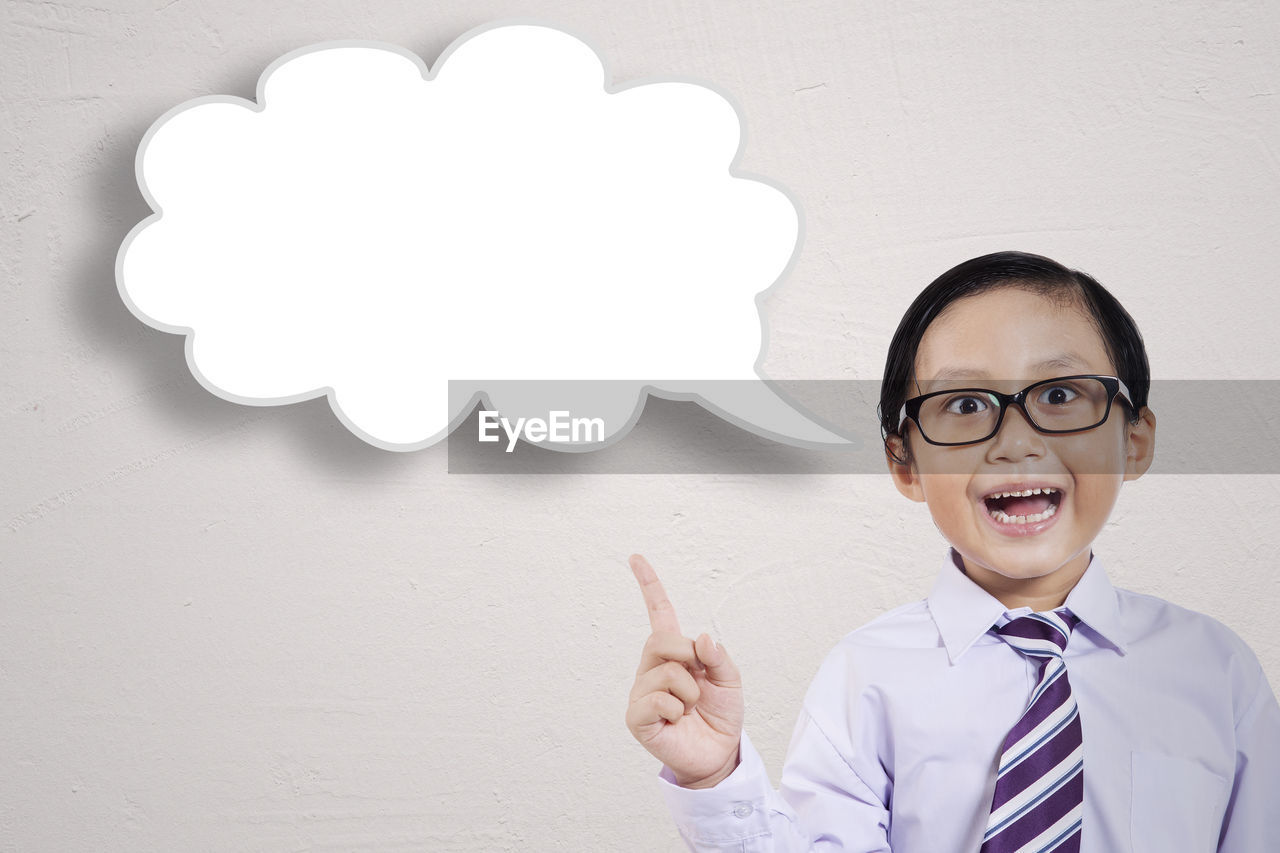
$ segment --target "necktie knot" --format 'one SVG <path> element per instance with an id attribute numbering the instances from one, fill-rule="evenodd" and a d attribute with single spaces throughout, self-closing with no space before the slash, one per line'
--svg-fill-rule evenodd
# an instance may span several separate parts
<path id="1" fill-rule="evenodd" d="M 995 629 L 998 636 L 1021 653 L 1034 657 L 1060 657 L 1065 650 L 1072 630 L 1080 620 L 1065 610 L 1032 613 L 1015 619 Z"/>

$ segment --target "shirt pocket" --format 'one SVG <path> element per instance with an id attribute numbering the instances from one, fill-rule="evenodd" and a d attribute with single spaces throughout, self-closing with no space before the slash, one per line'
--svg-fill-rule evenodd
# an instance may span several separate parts
<path id="1" fill-rule="evenodd" d="M 1155 753 L 1134 751 L 1132 755 L 1132 789 L 1131 840 L 1134 853 L 1212 853 L 1216 848 L 1230 786 L 1228 781 L 1191 760 Z"/>

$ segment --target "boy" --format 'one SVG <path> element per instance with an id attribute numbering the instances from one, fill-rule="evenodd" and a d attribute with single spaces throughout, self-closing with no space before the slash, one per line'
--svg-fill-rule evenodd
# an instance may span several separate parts
<path id="1" fill-rule="evenodd" d="M 926 502 L 936 526 L 952 546 L 929 598 L 894 610 L 846 636 L 826 658 L 809 688 L 790 745 L 778 792 L 742 727 L 742 690 L 737 667 L 706 635 L 684 639 L 656 574 L 638 554 L 630 561 L 650 610 L 651 626 L 626 717 L 630 730 L 664 765 L 659 777 L 669 806 L 690 849 L 725 851 L 1106 851 L 1262 851 L 1280 848 L 1280 709 L 1254 655 L 1230 630 L 1204 615 L 1112 586 L 1090 546 L 1108 518 L 1122 483 L 1145 474 L 1154 453 L 1155 418 L 1146 405 L 1150 378 L 1142 338 L 1124 309 L 1094 279 L 1038 256 L 1007 252 L 966 261 L 932 283 L 909 308 L 889 348 L 880 406 L 890 475 L 905 497 Z"/>

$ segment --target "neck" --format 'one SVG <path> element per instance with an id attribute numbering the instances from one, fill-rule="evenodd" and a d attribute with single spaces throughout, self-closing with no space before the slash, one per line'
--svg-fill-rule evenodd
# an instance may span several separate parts
<path id="1" fill-rule="evenodd" d="M 1045 612 L 1061 607 L 1086 570 L 1092 554 L 1087 550 L 1054 571 L 1042 576 L 1029 578 L 1013 578 L 976 564 L 962 557 L 964 571 L 975 583 L 1003 604 L 1008 611 L 1026 606 L 1037 612 Z"/>

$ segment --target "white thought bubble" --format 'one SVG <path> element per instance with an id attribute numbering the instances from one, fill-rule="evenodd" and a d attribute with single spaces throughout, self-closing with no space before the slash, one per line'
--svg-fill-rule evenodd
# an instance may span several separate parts
<path id="1" fill-rule="evenodd" d="M 222 95 L 198 99 L 169 110 L 145 135 L 137 157 L 138 182 L 155 214 L 135 227 L 121 247 L 116 276 L 123 300 L 140 319 L 158 329 L 187 335 L 186 357 L 193 374 L 214 394 L 243 404 L 280 405 L 326 395 L 337 417 L 362 439 L 389 450 L 411 450 L 437 443 L 483 399 L 508 418 L 546 416 L 549 402 L 503 382 L 522 380 L 614 380 L 585 384 L 578 400 L 554 404 L 604 419 L 605 435 L 564 449 L 599 447 L 628 430 L 648 393 L 693 400 L 752 431 L 801 445 L 848 443 L 788 407 L 756 373 L 765 333 L 755 297 L 782 277 L 798 247 L 800 227 L 798 208 L 780 188 L 731 170 L 743 141 L 739 116 L 727 99 L 704 85 L 669 79 L 610 90 L 607 69 L 589 45 L 555 28 L 522 24 L 481 28 L 453 42 L 430 71 L 419 57 L 395 46 L 360 42 L 324 43 L 293 52 L 272 63 L 259 80 L 257 103 Z"/>

